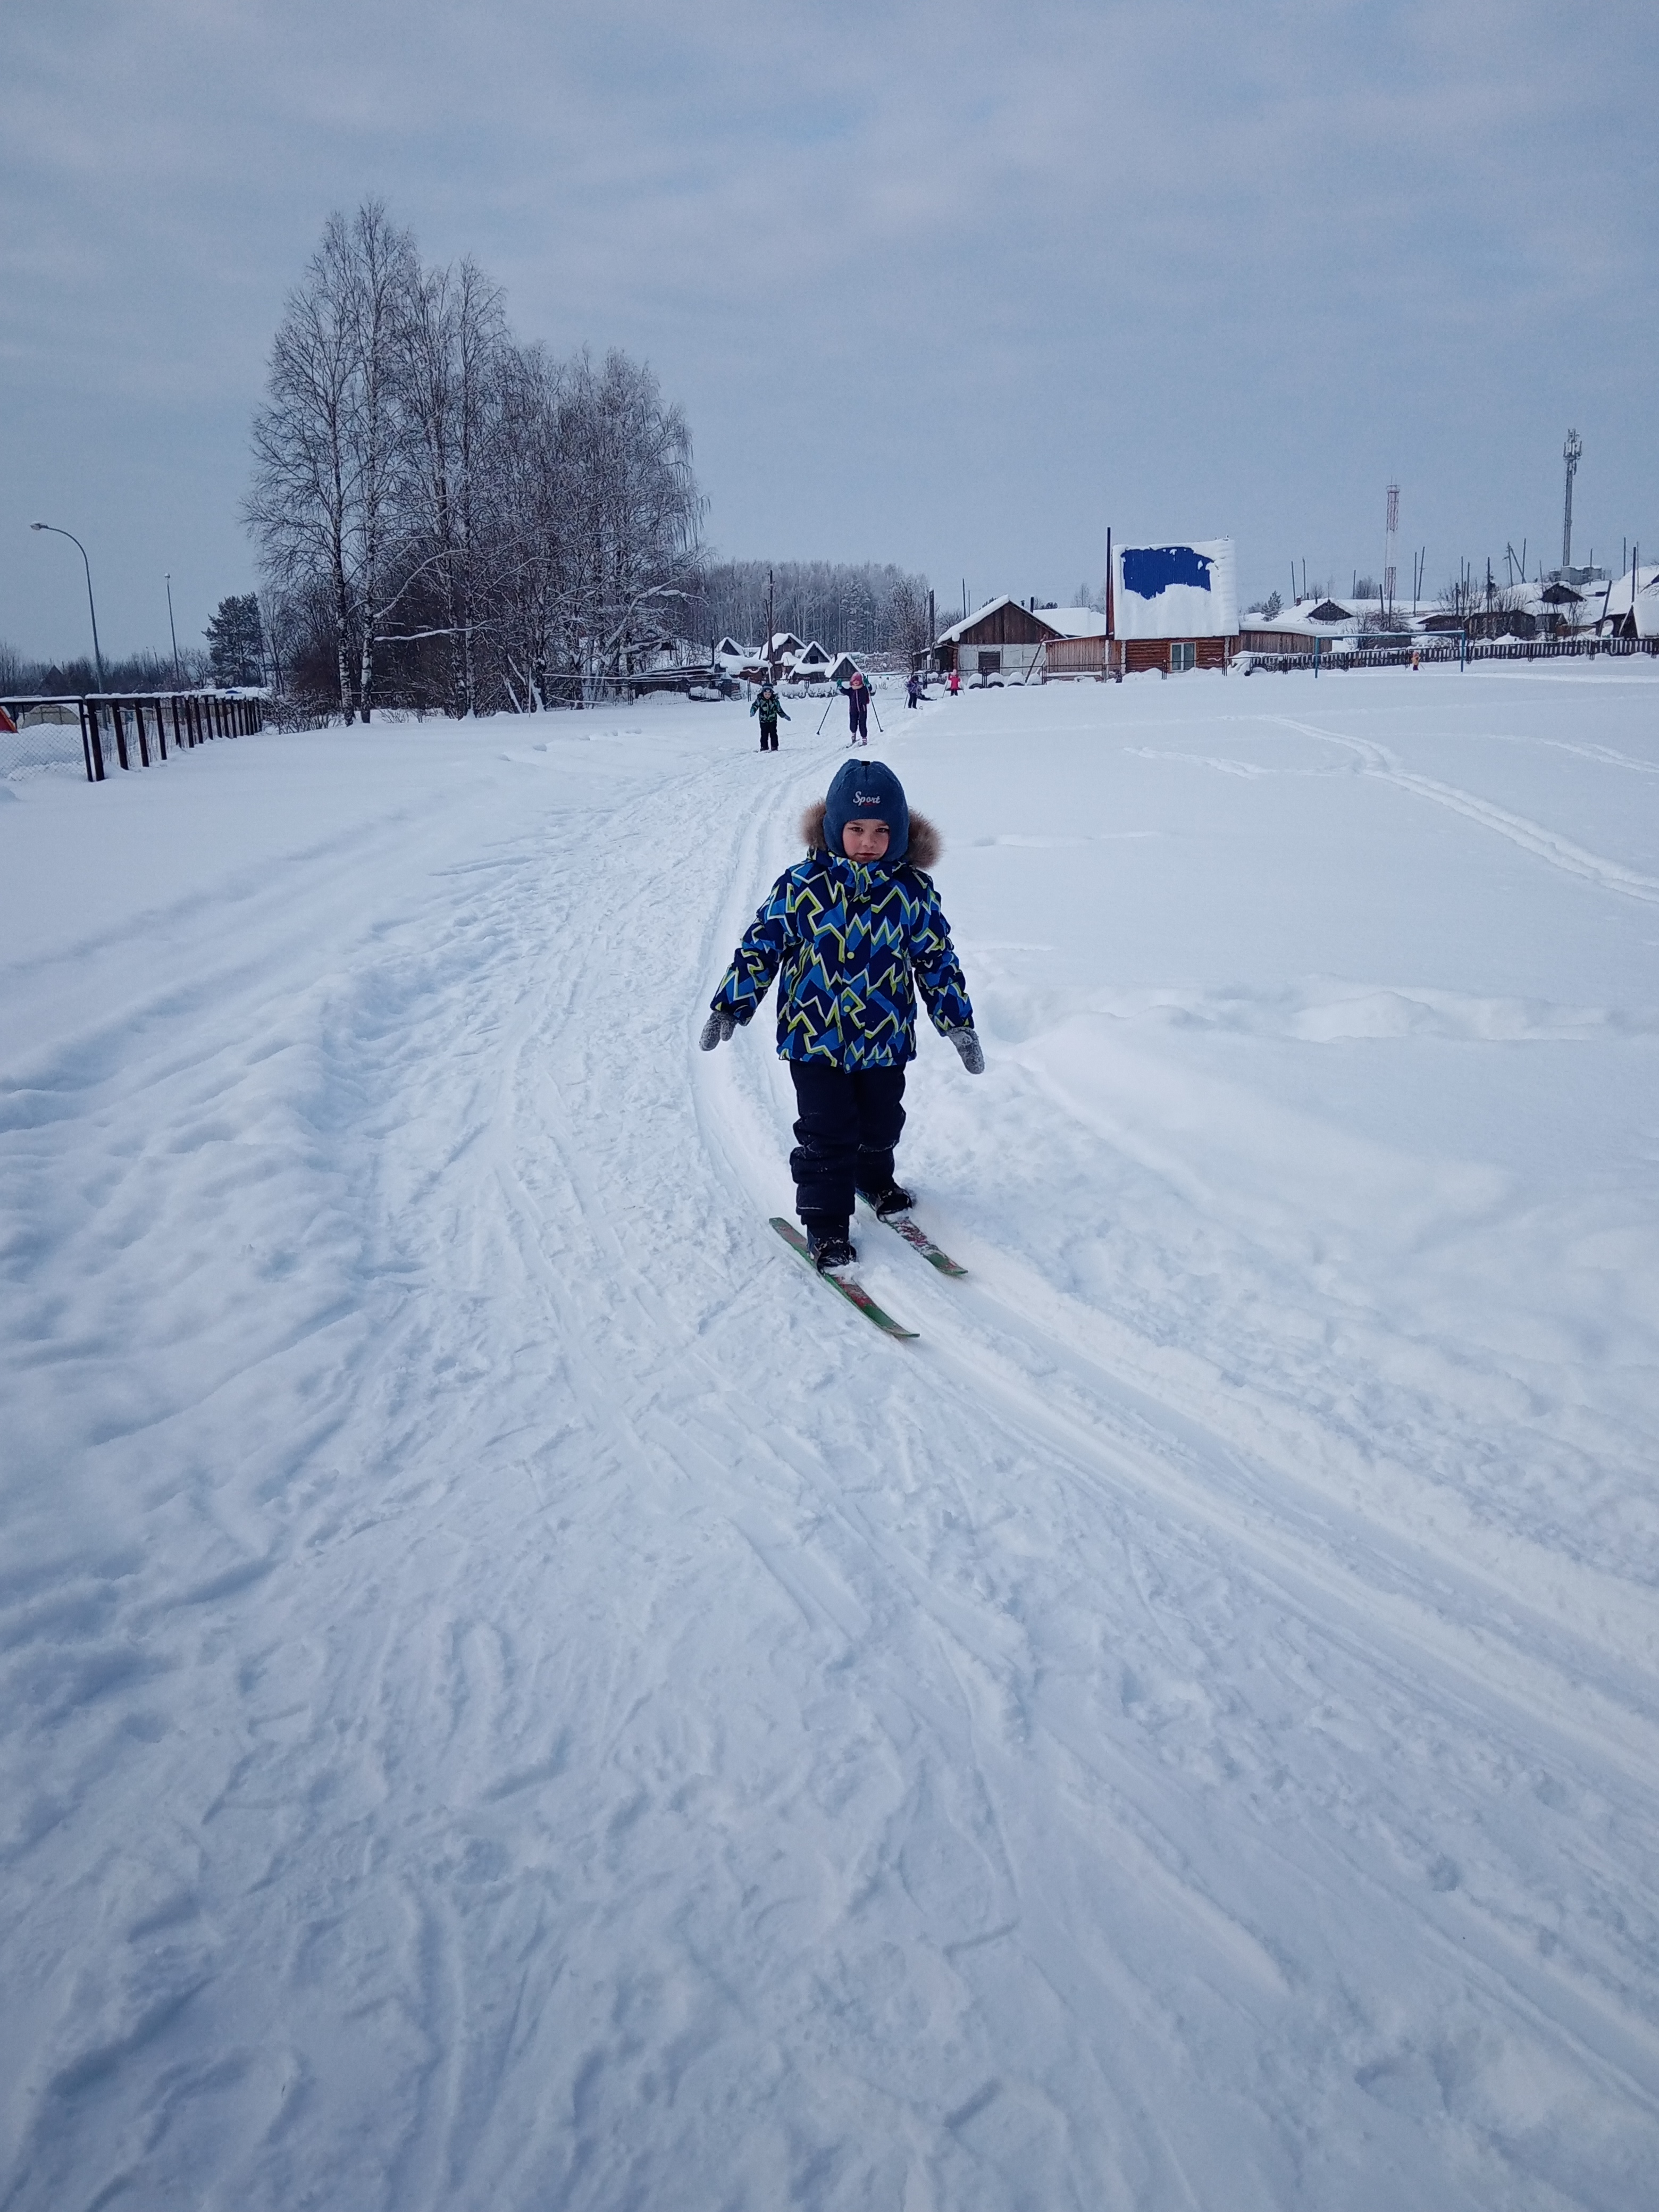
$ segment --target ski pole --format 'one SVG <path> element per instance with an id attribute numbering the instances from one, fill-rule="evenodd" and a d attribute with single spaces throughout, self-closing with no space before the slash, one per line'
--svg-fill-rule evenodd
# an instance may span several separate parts
<path id="1" fill-rule="evenodd" d="M 818 725 L 817 734 L 821 735 L 825 722 L 831 708 L 834 704 L 836 695 L 832 693 Z"/>
<path id="2" fill-rule="evenodd" d="M 884 735 L 884 728 L 881 722 L 879 714 L 875 703 L 873 687 L 871 687 L 870 696 L 870 708 L 877 720 L 878 733 Z"/>

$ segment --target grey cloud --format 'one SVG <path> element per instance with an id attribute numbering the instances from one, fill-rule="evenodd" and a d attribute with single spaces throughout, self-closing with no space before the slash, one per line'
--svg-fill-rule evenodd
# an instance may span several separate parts
<path id="1" fill-rule="evenodd" d="M 74 596 L 23 527 L 35 508 L 88 538 L 117 646 L 155 641 L 166 568 L 193 629 L 252 572 L 234 515 L 246 477 L 246 429 L 275 320 L 329 210 L 380 191 L 434 259 L 470 251 L 507 284 L 515 326 L 557 347 L 617 342 L 647 356 L 690 415 L 716 542 L 729 552 L 890 557 L 981 588 L 1061 590 L 1098 567 L 1100 528 L 1233 532 L 1249 589 L 1274 581 L 1292 553 L 1337 568 L 1375 559 L 1382 483 L 1400 475 L 1407 539 L 1431 544 L 1431 574 L 1523 530 L 1548 536 L 1566 421 L 1583 429 L 1583 543 L 1659 532 L 1659 471 L 1646 386 L 1653 259 L 1655 35 L 1650 10 L 1620 12 L 1618 39 L 1543 0 L 1261 4 L 811 6 L 437 4 L 69 3 L 0 27 L 8 102 L 0 161 L 9 222 L 1 246 L 0 634 L 27 647 L 78 648 Z"/>

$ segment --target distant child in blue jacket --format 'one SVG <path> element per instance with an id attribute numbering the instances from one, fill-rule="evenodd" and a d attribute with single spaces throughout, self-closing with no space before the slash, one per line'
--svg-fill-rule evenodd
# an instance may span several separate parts
<path id="1" fill-rule="evenodd" d="M 907 1211 L 912 1196 L 895 1182 L 894 1153 L 904 1123 L 905 1064 L 915 1056 L 915 986 L 937 1030 L 952 1042 L 970 1074 L 985 1066 L 966 985 L 928 868 L 937 860 L 940 841 L 931 823 L 910 811 L 900 781 L 883 763 L 860 759 L 845 765 L 801 823 L 809 854 L 779 878 L 735 953 L 699 1038 L 709 1051 L 750 1020 L 778 974 L 778 1053 L 789 1061 L 799 1111 L 790 1164 L 810 1248 L 819 1269 L 843 1267 L 857 1256 L 848 1237 L 855 1194 L 863 1194 L 883 1219 Z"/>

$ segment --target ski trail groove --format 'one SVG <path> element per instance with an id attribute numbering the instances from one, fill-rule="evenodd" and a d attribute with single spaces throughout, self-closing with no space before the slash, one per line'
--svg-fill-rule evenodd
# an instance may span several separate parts
<path id="1" fill-rule="evenodd" d="M 1406 770 L 1391 750 L 1373 740 L 1346 735 L 1281 716 L 1273 718 L 1279 726 L 1310 738 L 1345 748 L 1358 757 L 1364 773 L 1449 810 L 1498 834 L 1564 874 L 1575 877 L 1622 896 L 1649 904 L 1659 903 L 1659 881 L 1583 848 L 1554 831 L 1457 787 Z"/>

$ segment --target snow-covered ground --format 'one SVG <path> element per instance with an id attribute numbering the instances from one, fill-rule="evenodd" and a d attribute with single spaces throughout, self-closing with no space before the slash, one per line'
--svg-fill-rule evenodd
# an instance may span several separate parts
<path id="1" fill-rule="evenodd" d="M 810 1279 L 765 1224 L 788 1205 L 787 1089 L 765 1018 L 716 1055 L 694 1048 L 704 1003 L 840 747 L 799 713 L 765 757 L 739 705 L 242 739 L 90 789 L 62 777 L 0 787 L 4 1516 L 0 1539 L 0 2058 L 5 2207 L 530 2212 L 530 2208 L 1134 2208 L 1136 2212 L 1634 2212 L 1659 2172 L 1659 682 L 1629 666 L 1159 681 L 884 705 L 886 754 L 947 838 L 938 877 L 979 1008 L 990 1067 L 976 1082 L 925 1031 L 902 1163 L 927 1224 L 973 1272 L 958 1285 L 866 1227 L 865 1279 L 921 1339 L 895 1346 Z"/>

